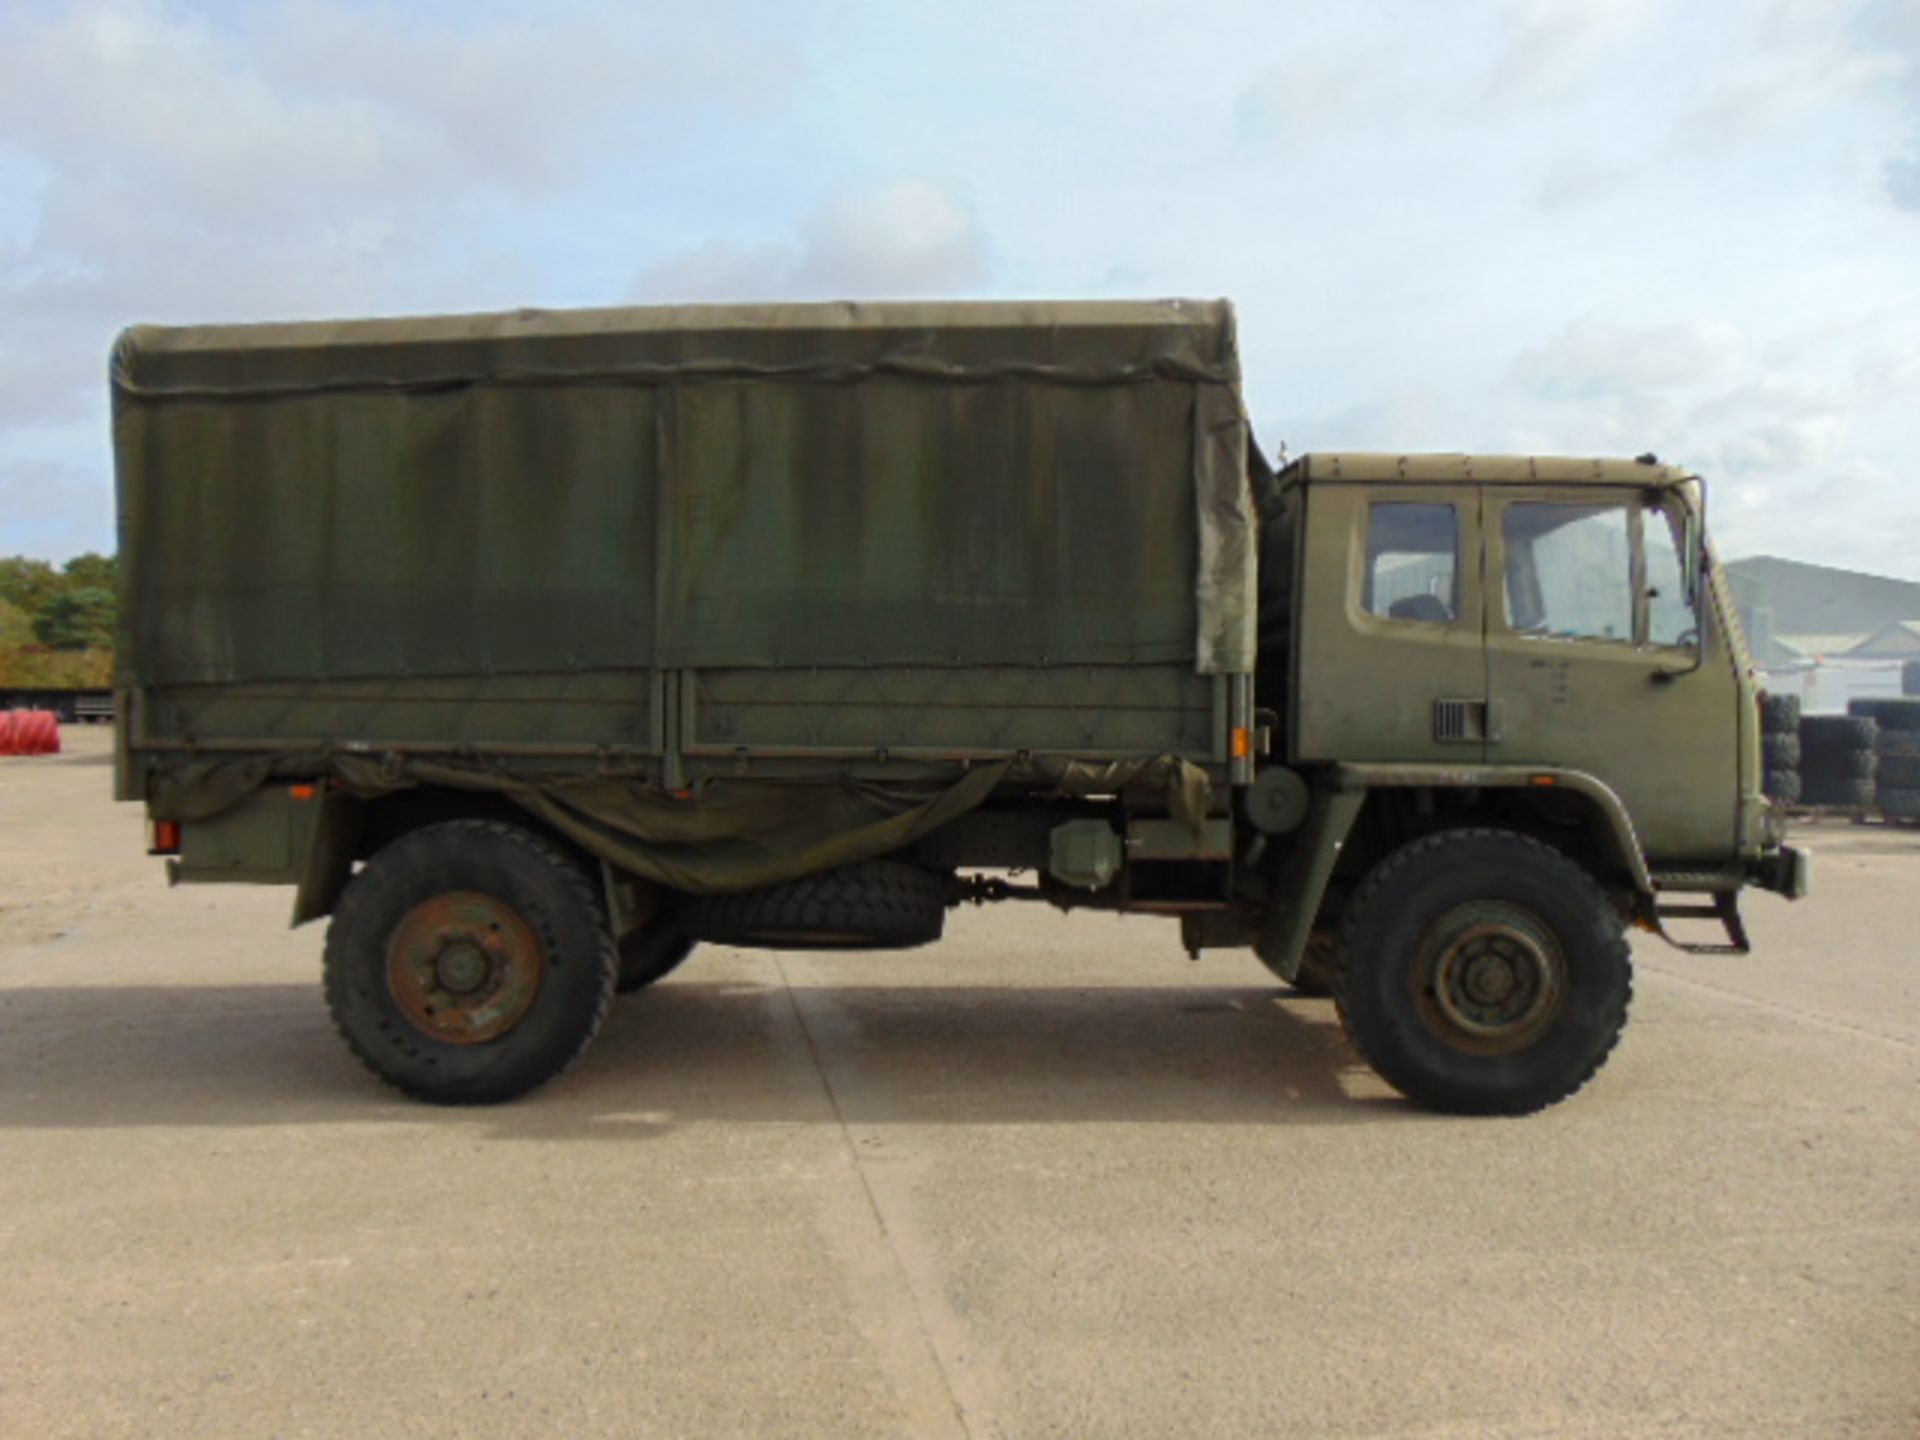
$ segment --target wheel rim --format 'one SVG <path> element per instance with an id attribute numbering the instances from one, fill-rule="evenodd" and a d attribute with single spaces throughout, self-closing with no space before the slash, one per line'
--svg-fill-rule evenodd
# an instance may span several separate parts
<path id="1" fill-rule="evenodd" d="M 1428 1027 L 1453 1048 L 1480 1055 L 1506 1055 L 1535 1043 L 1556 1021 L 1567 999 L 1567 969 L 1564 954 L 1549 928 L 1525 909 L 1505 902 L 1479 902 L 1454 908 L 1431 927 L 1417 954 L 1412 978 L 1417 1006 Z"/>
<path id="2" fill-rule="evenodd" d="M 393 1000 L 410 1024 L 432 1038 L 454 1044 L 477 1044 L 498 1038 L 515 1027 L 531 1007 L 546 967 L 544 951 L 531 929 L 509 905 L 493 896 L 462 892 L 436 896 L 412 909 L 395 928 L 387 950 L 387 977 Z"/>

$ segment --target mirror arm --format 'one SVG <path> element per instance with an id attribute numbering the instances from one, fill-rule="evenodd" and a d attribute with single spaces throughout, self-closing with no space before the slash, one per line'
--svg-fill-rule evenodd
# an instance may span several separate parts
<path id="1" fill-rule="evenodd" d="M 1700 503 L 1697 532 L 1689 549 L 1694 575 L 1691 598 L 1694 623 L 1694 657 L 1690 664 L 1677 670 L 1656 669 L 1651 678 L 1655 684 L 1670 684 L 1682 677 L 1695 673 L 1703 667 L 1705 655 L 1705 631 L 1708 609 L 1709 578 L 1712 566 L 1707 544 L 1707 494 L 1703 480 L 1699 487 Z"/>

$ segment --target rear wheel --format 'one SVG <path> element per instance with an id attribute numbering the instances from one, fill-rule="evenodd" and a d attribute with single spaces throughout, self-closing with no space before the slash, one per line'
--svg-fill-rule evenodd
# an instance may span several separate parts
<path id="1" fill-rule="evenodd" d="M 527 829 L 490 821 L 455 821 L 413 831 L 377 852 L 345 888 L 329 928 L 324 961 L 325 993 L 334 1022 L 350 1049 L 377 1076 L 411 1096 L 438 1103 L 493 1103 L 518 1096 L 559 1075 L 586 1049 L 606 1016 L 615 979 L 615 953 L 593 888 L 585 874 L 560 850 Z"/>
<path id="2" fill-rule="evenodd" d="M 1425 1108 L 1461 1114 L 1523 1114 L 1543 1108 L 1578 1091 L 1605 1061 L 1623 1028 L 1631 992 L 1631 963 L 1620 917 L 1592 877 L 1561 853 L 1527 836 L 1496 830 L 1458 830 L 1425 837 L 1391 854 L 1373 870 L 1346 909 L 1338 995 L 1342 1020 L 1356 1048 L 1388 1083 Z"/>

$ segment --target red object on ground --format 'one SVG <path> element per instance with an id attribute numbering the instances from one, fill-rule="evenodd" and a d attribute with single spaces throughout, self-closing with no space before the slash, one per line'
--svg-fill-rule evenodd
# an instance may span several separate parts
<path id="1" fill-rule="evenodd" d="M 57 716 L 52 711 L 0 711 L 0 756 L 58 754 L 61 748 Z"/>
<path id="2" fill-rule="evenodd" d="M 35 716 L 39 743 L 36 753 L 43 754 L 58 754 L 61 750 L 61 742 L 58 715 L 51 711 L 34 712 Z"/>

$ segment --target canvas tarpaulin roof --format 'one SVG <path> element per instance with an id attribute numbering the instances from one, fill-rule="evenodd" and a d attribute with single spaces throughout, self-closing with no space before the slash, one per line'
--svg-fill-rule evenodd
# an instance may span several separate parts
<path id="1" fill-rule="evenodd" d="M 1245 672 L 1253 665 L 1253 525 L 1232 310 L 1224 301 L 1125 303 L 808 305 L 623 309 L 281 325 L 130 329 L 114 353 L 115 438 L 126 593 L 120 651 L 123 682 L 131 685 L 722 666 L 1190 663 L 1204 673 Z"/>

